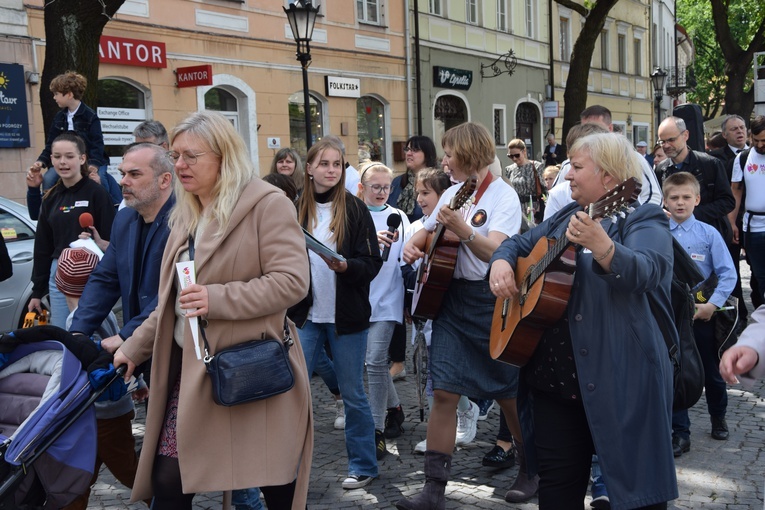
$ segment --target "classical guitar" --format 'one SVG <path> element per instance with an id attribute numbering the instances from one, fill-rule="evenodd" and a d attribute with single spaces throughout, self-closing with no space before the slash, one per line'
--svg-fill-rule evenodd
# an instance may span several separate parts
<path id="1" fill-rule="evenodd" d="M 562 318 L 569 300 L 576 264 L 576 247 L 564 236 L 560 239 L 541 238 L 527 257 L 519 257 L 515 269 L 515 278 L 519 293 L 515 299 L 497 299 L 494 311 L 490 340 L 490 353 L 493 358 L 520 367 L 524 366 L 532 356 L 545 330 Z M 625 209 L 637 199 L 641 190 L 640 183 L 634 178 L 630 178 L 604 195 L 599 200 L 588 207 L 588 215 L 594 219 L 615 215 Z"/>
<path id="2" fill-rule="evenodd" d="M 444 239 L 445 227 L 439 223 L 433 233 L 429 234 L 426 246 L 429 246 L 424 258 L 418 269 L 412 304 L 412 316 L 424 319 L 434 319 L 440 309 L 444 294 L 450 284 L 455 267 L 460 241 L 451 241 Z M 473 176 L 462 184 L 462 186 L 449 203 L 449 208 L 453 210 L 459 209 L 468 201 L 475 190 L 477 178 Z"/>

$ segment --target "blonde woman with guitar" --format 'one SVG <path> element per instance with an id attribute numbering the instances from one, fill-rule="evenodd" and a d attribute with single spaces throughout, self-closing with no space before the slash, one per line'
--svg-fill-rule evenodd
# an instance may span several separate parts
<path id="1" fill-rule="evenodd" d="M 506 325 L 522 333 L 512 335 L 505 350 L 495 348 L 496 329 L 492 331 L 492 355 L 520 365 L 518 343 L 527 343 L 538 332 L 522 377 L 533 395 L 535 447 L 539 468 L 539 510 L 582 507 L 588 484 L 592 454 L 597 452 L 612 507 L 619 508 L 667 509 L 667 501 L 678 497 L 671 436 L 671 416 L 673 397 L 673 369 L 657 319 L 672 322 L 670 299 L 673 256 L 668 220 L 661 208 L 649 203 L 638 206 L 623 219 L 611 216 L 638 198 L 642 173 L 641 159 L 624 136 L 608 133 L 588 135 L 577 140 L 570 149 L 571 170 L 567 175 L 575 201 L 529 232 L 504 241 L 492 257 L 489 283 L 500 304 L 509 299 L 511 308 Z M 549 295 L 551 289 L 558 290 L 568 280 L 567 292 Z"/>
<path id="2" fill-rule="evenodd" d="M 467 184 L 451 186 L 441 197 L 433 215 L 425 220 L 423 229 L 415 233 L 404 249 L 404 260 L 410 264 L 424 256 L 429 233 L 435 230 L 443 234 L 442 242 L 457 245 L 453 277 L 438 283 L 444 290 L 441 310 L 420 310 L 430 304 L 417 300 L 417 287 L 413 315 L 423 317 L 434 316 L 431 344 L 430 368 L 434 392 L 434 399 L 428 424 L 425 458 L 425 485 L 422 492 L 415 497 L 401 499 L 395 506 L 401 510 L 443 509 L 445 505 L 445 488 L 449 477 L 456 434 L 455 414 L 460 395 L 497 400 L 508 416 L 516 416 L 515 401 L 519 369 L 492 360 L 488 353 L 491 318 L 495 300 L 485 279 L 490 256 L 503 240 L 519 231 L 521 223 L 521 207 L 517 194 L 500 178 L 492 175 L 488 167 L 494 161 L 496 149 L 493 138 L 482 125 L 466 122 L 444 133 L 442 144 L 445 153 L 444 162 L 450 168 L 453 178 Z M 431 267 L 423 275 L 424 285 L 434 284 L 435 268 Z M 475 184 L 475 193 L 460 192 L 463 187 Z M 520 426 L 512 432 L 520 438 Z M 432 260 L 424 260 L 423 265 L 427 267 Z"/>

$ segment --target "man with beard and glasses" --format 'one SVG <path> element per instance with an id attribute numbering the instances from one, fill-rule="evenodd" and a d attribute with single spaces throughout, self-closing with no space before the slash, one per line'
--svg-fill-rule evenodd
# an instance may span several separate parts
<path id="1" fill-rule="evenodd" d="M 120 167 L 122 192 L 127 207 L 117 213 L 113 225 L 114 233 L 102 259 L 88 279 L 69 328 L 72 333 L 90 336 L 97 331 L 118 300 L 122 297 L 123 319 L 124 325 L 118 334 L 101 340 L 102 347 L 112 353 L 141 324 L 156 307 L 161 260 L 169 232 L 167 217 L 173 205 L 173 163 L 164 147 L 148 143 L 141 143 L 128 147 Z M 132 399 L 128 396 L 117 401 L 98 404 L 96 411 L 98 432 L 97 463 L 93 481 L 97 478 L 101 463 L 105 464 L 120 482 L 132 488 L 137 466 L 137 458 L 132 431 L 132 420 L 135 415 Z M 77 499 L 68 509 L 84 509 L 87 505 L 88 493 Z M 93 231 L 93 238 L 98 239 L 97 232 Z"/>
<path id="2" fill-rule="evenodd" d="M 732 230 L 727 215 L 735 208 L 735 202 L 724 166 L 720 160 L 705 153 L 692 150 L 687 145 L 689 134 L 685 122 L 682 118 L 671 116 L 662 121 L 658 129 L 659 141 L 668 159 L 657 165 L 656 172 L 661 178 L 662 183 L 670 175 L 682 171 L 691 173 L 698 180 L 701 187 L 700 192 L 700 203 L 694 211 L 696 219 L 713 226 L 723 237 L 728 243 L 732 238 Z"/>

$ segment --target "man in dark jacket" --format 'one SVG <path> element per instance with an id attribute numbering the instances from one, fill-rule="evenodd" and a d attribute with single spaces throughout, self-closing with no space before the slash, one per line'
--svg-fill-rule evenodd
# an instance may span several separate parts
<path id="1" fill-rule="evenodd" d="M 705 153 L 691 150 L 687 144 L 689 133 L 683 119 L 671 116 L 662 121 L 658 130 L 659 142 L 668 158 L 657 166 L 656 171 L 662 182 L 668 176 L 681 171 L 689 172 L 697 178 L 701 186 L 700 203 L 695 209 L 694 214 L 697 219 L 711 225 L 716 228 L 728 243 L 732 238 L 732 230 L 726 215 L 735 208 L 735 200 L 731 190 L 730 181 L 726 174 L 725 169 L 721 161 Z"/>
<path id="2" fill-rule="evenodd" d="M 121 167 L 123 192 L 127 207 L 119 211 L 114 221 L 111 241 L 102 259 L 89 278 L 73 317 L 70 331 L 88 336 L 96 331 L 118 300 L 122 298 L 124 326 L 118 334 L 101 340 L 101 346 L 113 353 L 156 308 L 161 260 L 169 233 L 167 219 L 174 202 L 172 191 L 173 164 L 164 148 L 151 144 L 139 144 L 127 149 Z M 121 483 L 132 488 L 137 464 L 132 428 L 133 410 L 131 405 L 117 412 L 112 409 L 97 409 L 98 429 L 97 463 L 103 462 Z M 73 503 L 72 509 L 84 509 L 89 495 L 85 494 Z M 99 465 L 93 475 L 97 478 Z"/>
<path id="3" fill-rule="evenodd" d="M 543 161 L 546 166 L 550 166 L 559 165 L 566 160 L 566 150 L 565 146 L 556 143 L 556 139 L 554 133 L 549 133 L 546 138 L 548 145 L 545 147 L 543 155 Z"/>

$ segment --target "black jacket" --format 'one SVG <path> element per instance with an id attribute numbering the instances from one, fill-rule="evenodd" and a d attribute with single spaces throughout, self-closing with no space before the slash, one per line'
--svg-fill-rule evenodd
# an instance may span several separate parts
<path id="1" fill-rule="evenodd" d="M 727 214 L 735 208 L 735 200 L 731 191 L 730 180 L 727 176 L 725 168 L 721 160 L 702 152 L 690 150 L 680 169 L 668 158 L 657 166 L 656 171 L 662 184 L 666 177 L 680 171 L 685 171 L 694 175 L 700 183 L 700 204 L 694 209 L 694 216 L 699 220 L 715 227 L 721 234 L 726 242 L 730 242 L 732 234 Z"/>
<path id="2" fill-rule="evenodd" d="M 87 150 L 87 165 L 98 167 L 109 164 L 104 152 L 104 143 L 100 120 L 95 112 L 82 102 L 73 117 L 74 132 L 84 140 Z M 47 167 L 51 167 L 51 146 L 57 136 L 69 130 L 67 119 L 67 108 L 63 108 L 56 114 L 48 132 L 45 148 L 37 159 Z"/>
<path id="3" fill-rule="evenodd" d="M 348 267 L 344 273 L 337 273 L 336 284 L 335 319 L 335 331 L 339 335 L 356 333 L 368 328 L 371 311 L 369 296 L 370 283 L 375 278 L 383 263 L 380 254 L 374 222 L 365 204 L 357 198 L 346 192 L 346 230 L 342 246 L 337 251 L 346 258 Z M 307 296 L 300 302 L 288 310 L 288 315 L 299 327 L 303 327 L 307 319 L 308 312 L 313 302 L 312 281 Z"/>
<path id="4" fill-rule="evenodd" d="M 545 166 L 558 165 L 562 163 L 566 160 L 567 154 L 566 147 L 560 143 L 556 145 L 554 153 L 556 157 L 553 157 L 553 153 L 550 152 L 550 145 L 545 145 L 543 155 L 543 162 Z"/>
<path id="5" fill-rule="evenodd" d="M 115 208 L 109 195 L 103 187 L 87 177 L 83 177 L 75 184 L 67 189 L 61 182 L 50 191 L 43 201 L 35 235 L 33 272 L 32 277 L 33 286 L 32 297 L 41 298 L 49 291 L 48 286 L 52 259 L 58 258 L 62 250 L 68 247 L 71 242 L 77 240 L 83 229 L 80 225 L 79 218 L 81 214 L 87 212 L 91 214 L 94 220 L 94 225 L 104 240 L 110 240 L 111 229 L 115 214 Z"/>

